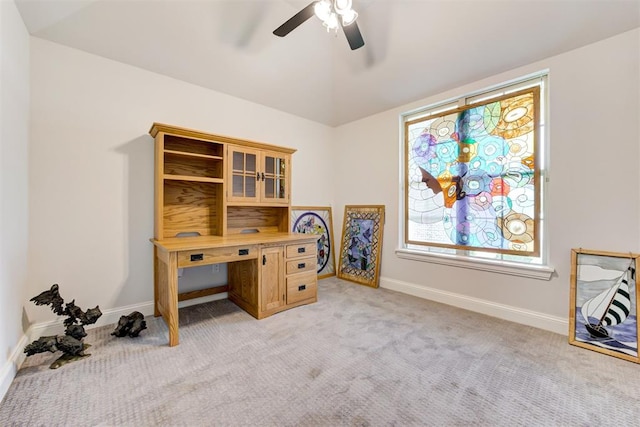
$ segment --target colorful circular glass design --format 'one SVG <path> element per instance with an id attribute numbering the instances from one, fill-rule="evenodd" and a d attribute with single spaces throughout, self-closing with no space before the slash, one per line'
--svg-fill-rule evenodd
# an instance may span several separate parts
<path id="1" fill-rule="evenodd" d="M 298 217 L 294 223 L 293 228 L 293 232 L 321 235 L 317 242 L 317 255 L 318 273 L 324 269 L 329 260 L 331 243 L 327 225 L 323 218 L 313 212 L 305 212 Z"/>

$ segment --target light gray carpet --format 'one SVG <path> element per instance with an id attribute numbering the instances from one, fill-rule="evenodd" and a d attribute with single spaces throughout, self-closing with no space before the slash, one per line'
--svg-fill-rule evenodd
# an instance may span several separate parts
<path id="1" fill-rule="evenodd" d="M 640 365 L 568 345 L 566 337 L 381 289 L 372 289 L 333 278 L 319 281 L 319 303 L 301 307 L 258 321 L 225 299 L 180 310 L 180 346 L 168 348 L 166 327 L 161 319 L 147 318 L 149 328 L 137 339 L 111 337 L 112 327 L 92 329 L 85 341 L 91 344 L 91 357 L 51 371 L 48 366 L 58 355 L 36 355 L 27 359 L 0 406 L 0 426 L 58 425 L 62 426 L 249 425 L 332 425 L 416 425 L 557 426 L 640 425 Z"/>

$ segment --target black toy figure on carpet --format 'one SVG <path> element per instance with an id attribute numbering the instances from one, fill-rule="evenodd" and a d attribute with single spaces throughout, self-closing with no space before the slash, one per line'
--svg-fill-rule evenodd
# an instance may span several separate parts
<path id="1" fill-rule="evenodd" d="M 58 315 L 68 317 L 64 320 L 65 330 L 65 335 L 41 337 L 25 347 L 24 352 L 29 356 L 37 353 L 62 351 L 64 354 L 50 365 L 50 369 L 55 369 L 68 363 L 91 355 L 84 352 L 90 345 L 82 342 L 83 338 L 87 335 L 83 326 L 95 323 L 102 314 L 98 306 L 84 311 L 75 305 L 75 300 L 65 305 L 63 298 L 59 295 L 59 284 L 53 284 L 50 289 L 30 299 L 37 305 L 50 305 L 53 312 Z"/>
<path id="2" fill-rule="evenodd" d="M 128 335 L 130 337 L 137 337 L 142 330 L 146 329 L 146 322 L 143 315 L 139 311 L 135 311 L 126 316 L 121 316 L 119 320 L 118 324 L 115 329 L 111 334 L 117 337 L 123 337 Z"/>

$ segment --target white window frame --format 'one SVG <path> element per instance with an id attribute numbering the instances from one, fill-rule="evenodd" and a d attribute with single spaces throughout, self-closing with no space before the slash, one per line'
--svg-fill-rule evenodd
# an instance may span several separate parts
<path id="1" fill-rule="evenodd" d="M 419 108 L 400 115 L 400 178 L 401 188 L 399 204 L 400 209 L 399 222 L 399 243 L 395 254 L 400 258 L 438 264 L 447 265 L 543 280 L 549 280 L 555 269 L 549 264 L 549 241 L 546 224 L 547 198 L 549 180 L 549 115 L 548 92 L 548 72 L 546 70 L 494 86 Z M 541 113 L 540 124 L 541 130 L 538 148 L 541 161 L 540 170 L 540 197 L 541 209 L 539 222 L 540 230 L 540 256 L 536 258 L 462 249 L 449 249 L 431 246 L 408 245 L 405 240 L 406 215 L 405 211 L 407 192 L 405 185 L 406 166 L 405 147 L 405 122 L 432 115 L 520 90 L 540 84 L 540 109 Z"/>

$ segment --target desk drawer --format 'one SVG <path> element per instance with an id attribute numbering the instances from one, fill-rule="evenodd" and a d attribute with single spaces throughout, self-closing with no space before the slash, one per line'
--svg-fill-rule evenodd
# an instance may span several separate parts
<path id="1" fill-rule="evenodd" d="M 316 254 L 317 243 L 306 243 L 302 244 L 288 245 L 286 247 L 286 258 L 289 259 L 303 257 L 307 257 L 312 255 L 315 256 Z"/>
<path id="2" fill-rule="evenodd" d="M 185 267 L 213 264 L 251 259 L 256 259 L 258 255 L 257 245 L 247 245 L 245 246 L 239 246 L 215 248 L 210 248 L 199 250 L 182 251 L 178 252 L 178 268 Z"/>
<path id="3" fill-rule="evenodd" d="M 291 304 L 300 301 L 316 297 L 317 295 L 317 276 L 315 272 L 290 276 L 286 278 L 287 288 L 287 304 Z"/>
<path id="4" fill-rule="evenodd" d="M 302 258 L 294 260 L 287 261 L 286 266 L 286 273 L 287 275 L 291 274 L 300 273 L 308 271 L 316 271 L 316 263 L 317 261 L 315 255 L 314 257 Z"/>

